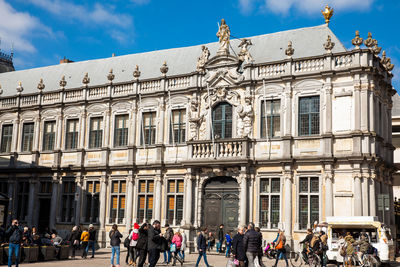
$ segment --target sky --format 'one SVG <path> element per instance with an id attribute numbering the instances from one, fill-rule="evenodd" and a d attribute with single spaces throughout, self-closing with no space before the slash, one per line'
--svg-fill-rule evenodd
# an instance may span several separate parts
<path id="1" fill-rule="evenodd" d="M 114 53 L 120 55 L 195 45 L 217 41 L 217 23 L 224 17 L 231 30 L 231 36 L 240 38 L 298 28 L 325 24 L 321 11 L 327 3 L 335 9 L 329 26 L 346 48 L 351 49 L 355 30 L 359 30 L 361 37 L 366 38 L 369 31 L 395 65 L 393 83 L 396 90 L 400 90 L 400 23 L 398 19 L 400 8 L 400 0 L 229 0 L 221 1 L 213 0 L 191 1 L 161 0 L 0 0 L 0 50 L 10 54 L 12 46 L 14 53 L 14 66 L 18 70 L 58 64 L 60 59 L 65 57 L 74 61 L 78 61 L 109 57 Z"/>

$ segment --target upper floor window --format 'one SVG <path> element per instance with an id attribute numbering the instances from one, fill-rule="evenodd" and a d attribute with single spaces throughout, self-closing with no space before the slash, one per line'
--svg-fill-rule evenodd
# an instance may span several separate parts
<path id="1" fill-rule="evenodd" d="M 299 99 L 299 135 L 303 136 L 306 135 L 310 135 L 319 134 L 320 128 L 320 100 L 319 96 L 312 96 L 310 97 L 303 97 Z"/>
<path id="2" fill-rule="evenodd" d="M 169 128 L 171 129 L 170 134 L 170 143 L 184 143 L 185 141 L 186 127 L 186 110 L 184 109 L 179 109 L 177 110 L 173 110 L 172 113 L 171 127 Z"/>
<path id="3" fill-rule="evenodd" d="M 55 140 L 56 122 L 54 121 L 46 121 L 44 124 L 43 146 L 43 148 L 44 151 L 49 151 L 54 149 Z"/>
<path id="4" fill-rule="evenodd" d="M 280 213 L 280 178 L 264 178 L 260 180 L 260 223 L 261 227 L 270 228 L 278 228 L 279 219 Z"/>
<path id="5" fill-rule="evenodd" d="M 1 146 L 1 152 L 10 152 L 11 150 L 12 143 L 13 125 L 11 124 L 9 125 L 3 125 L 2 129 Z"/>
<path id="6" fill-rule="evenodd" d="M 306 229 L 313 225 L 314 221 L 319 221 L 319 177 L 301 177 L 299 181 L 299 229 Z"/>
<path id="7" fill-rule="evenodd" d="M 114 147 L 122 147 L 127 145 L 128 137 L 128 123 L 127 125 L 128 119 L 128 115 L 117 115 L 116 117 L 115 115 L 115 120 L 114 139 Z"/>
<path id="8" fill-rule="evenodd" d="M 266 138 L 267 134 L 269 138 L 273 137 L 280 136 L 280 100 L 266 100 L 261 102 L 261 138 Z M 267 125 L 265 125 L 265 118 L 267 118 Z"/>
<path id="9" fill-rule="evenodd" d="M 155 124 L 156 112 L 145 112 L 147 113 L 143 113 L 142 124 L 143 122 L 143 129 L 142 133 L 141 144 L 150 145 L 151 145 L 155 144 L 156 126 Z M 143 135 L 144 133 L 144 137 L 143 139 Z"/>
<path id="10" fill-rule="evenodd" d="M 167 222 L 171 225 L 176 225 L 180 224 L 183 217 L 183 207 L 184 185 L 184 181 L 182 180 L 168 180 L 167 201 Z"/>
<path id="11" fill-rule="evenodd" d="M 91 118 L 90 121 L 90 127 L 89 144 L 89 148 L 98 148 L 102 146 L 103 120 L 103 118 L 101 117 L 97 117 L 95 118 Z"/>
<path id="12" fill-rule="evenodd" d="M 66 143 L 65 148 L 68 149 L 75 149 L 77 148 L 78 140 L 78 128 L 79 120 L 77 119 L 69 119 L 68 121 L 67 119 L 66 139 Z"/>
<path id="13" fill-rule="evenodd" d="M 216 106 L 214 107 L 212 112 L 213 130 L 214 137 L 218 139 L 219 138 L 225 139 L 226 138 L 232 138 L 232 107 L 229 103 L 225 102 L 221 102 Z"/>
<path id="14" fill-rule="evenodd" d="M 22 144 L 21 151 L 24 152 L 32 151 L 33 142 L 34 128 L 34 123 L 24 123 L 23 125 L 22 140 Z"/>

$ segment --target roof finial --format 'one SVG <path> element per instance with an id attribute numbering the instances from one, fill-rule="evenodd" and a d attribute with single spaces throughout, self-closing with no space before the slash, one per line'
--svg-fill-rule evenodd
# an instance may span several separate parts
<path id="1" fill-rule="evenodd" d="M 361 38 L 358 30 L 356 30 L 355 34 L 355 38 L 352 39 L 352 43 L 355 47 L 355 49 L 360 49 L 360 44 L 361 46 L 363 42 L 363 38 Z"/>
<path id="2" fill-rule="evenodd" d="M 38 90 L 41 92 L 45 87 L 45 85 L 42 78 L 40 78 L 40 80 L 37 86 Z"/>
<path id="3" fill-rule="evenodd" d="M 332 50 L 335 45 L 335 44 L 336 43 L 332 42 L 331 37 L 330 35 L 327 36 L 327 40 L 323 45 L 324 47 L 327 52 L 327 53 L 331 53 Z"/>
<path id="4" fill-rule="evenodd" d="M 65 75 L 63 75 L 59 83 L 60 86 L 64 89 L 67 84 L 67 81 L 65 79 Z"/>
<path id="5" fill-rule="evenodd" d="M 134 70 L 133 73 L 133 77 L 137 80 L 138 80 L 141 74 L 140 69 L 139 71 L 139 67 L 140 66 L 136 65 Z"/>
<path id="6" fill-rule="evenodd" d="M 110 69 L 108 76 L 107 74 L 107 79 L 111 82 L 114 80 L 115 76 L 113 73 L 113 69 Z"/>
<path id="7" fill-rule="evenodd" d="M 163 76 L 167 76 L 166 75 L 169 69 L 165 60 L 163 64 L 160 69 L 160 70 L 163 75 Z"/>
<path id="8" fill-rule="evenodd" d="M 86 86 L 90 83 L 90 79 L 87 72 L 86 74 L 85 72 L 85 75 L 82 81 L 82 83 L 86 85 Z"/>
<path id="9" fill-rule="evenodd" d="M 287 58 L 291 58 L 294 53 L 294 48 L 292 46 L 292 41 L 289 41 L 288 43 L 288 47 L 285 51 L 285 54 L 289 57 Z"/>
<path id="10" fill-rule="evenodd" d="M 326 5 L 324 10 L 321 11 L 321 12 L 323 15 L 325 19 L 325 22 L 328 26 L 330 21 L 330 20 L 333 15 L 334 11 L 333 8 L 332 8 L 327 5 Z"/>

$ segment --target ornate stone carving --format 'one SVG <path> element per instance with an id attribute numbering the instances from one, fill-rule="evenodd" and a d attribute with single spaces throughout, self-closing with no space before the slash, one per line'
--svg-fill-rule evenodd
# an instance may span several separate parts
<path id="1" fill-rule="evenodd" d="M 210 54 L 208 48 L 203 45 L 201 48 L 202 48 L 202 52 L 200 57 L 198 58 L 197 65 L 197 71 L 200 72 L 204 72 L 205 70 L 205 68 L 204 68 L 209 58 Z"/>
<path id="2" fill-rule="evenodd" d="M 110 69 L 108 76 L 107 74 L 107 79 L 111 82 L 114 80 L 115 76 L 113 73 L 113 69 Z"/>
<path id="3" fill-rule="evenodd" d="M 90 79 L 87 72 L 86 74 L 85 72 L 85 75 L 82 81 L 83 84 L 88 85 L 90 83 Z"/>
<path id="4" fill-rule="evenodd" d="M 386 52 L 385 49 L 382 53 L 382 57 L 380 61 L 381 63 L 381 64 L 385 66 L 387 62 L 388 58 L 386 56 Z"/>
<path id="5" fill-rule="evenodd" d="M 251 92 L 246 92 L 245 97 L 245 101 L 244 105 L 239 106 L 238 111 L 238 131 L 237 133 L 239 137 L 248 137 L 250 136 L 252 132 L 253 120 L 254 116 L 252 104 L 252 97 L 250 93 Z"/>
<path id="6" fill-rule="evenodd" d="M 327 5 L 326 5 L 324 10 L 321 11 L 322 15 L 323 14 L 325 21 L 326 24 L 329 24 L 330 20 L 333 15 L 334 11 L 333 8 L 332 8 Z"/>
<path id="7" fill-rule="evenodd" d="M 325 49 L 328 52 L 326 53 L 331 53 L 331 52 L 335 45 L 335 43 L 331 41 L 331 37 L 332 36 L 328 35 L 327 40 L 323 45 Z"/>
<path id="8" fill-rule="evenodd" d="M 165 60 L 163 64 L 160 68 L 160 71 L 163 75 L 165 77 L 169 69 Z"/>
<path id="9" fill-rule="evenodd" d="M 359 49 L 363 42 L 363 38 L 361 38 L 358 30 L 356 30 L 355 34 L 355 38 L 352 39 L 352 43 L 355 47 L 355 49 Z"/>
<path id="10" fill-rule="evenodd" d="M 387 57 L 386 56 L 386 51 L 383 51 L 382 54 L 381 62 L 384 67 L 389 71 L 392 71 L 394 67 L 394 64 L 391 63 L 391 59 Z"/>
<path id="11" fill-rule="evenodd" d="M 67 86 L 67 81 L 65 80 L 65 76 L 63 75 L 59 83 L 59 85 L 63 88 L 65 88 L 66 84 Z"/>
<path id="12" fill-rule="evenodd" d="M 292 46 L 292 41 L 289 41 L 288 43 L 288 47 L 285 51 L 285 53 L 290 59 L 294 53 L 294 48 Z"/>
<path id="13" fill-rule="evenodd" d="M 190 102 L 189 117 L 189 139 L 190 141 L 194 140 L 198 140 L 198 129 L 203 120 L 204 116 L 200 115 L 199 104 L 197 100 L 193 98 Z"/>
<path id="14" fill-rule="evenodd" d="M 16 88 L 18 96 L 19 95 L 22 93 L 23 89 L 21 80 L 18 84 L 17 88 Z"/>
<path id="15" fill-rule="evenodd" d="M 240 104 L 240 97 L 236 92 L 229 90 L 226 87 L 223 86 L 215 88 L 210 93 L 210 101 L 211 106 L 215 103 L 217 102 L 226 101 L 228 100 L 233 106 L 236 106 Z M 204 99 L 205 101 L 205 108 L 208 109 L 210 108 L 208 99 L 208 95 L 205 95 Z"/>
<path id="16" fill-rule="evenodd" d="M 138 80 L 141 74 L 141 72 L 139 70 L 139 66 L 137 65 L 136 64 L 135 69 L 133 72 L 133 77 L 137 80 Z"/>
<path id="17" fill-rule="evenodd" d="M 221 87 L 228 86 L 232 84 L 237 84 L 244 80 L 244 76 L 236 71 L 236 68 L 226 69 L 228 68 L 224 68 L 212 71 L 202 79 L 204 83 L 208 83 L 210 87 Z"/>
<path id="18" fill-rule="evenodd" d="M 226 23 L 224 19 L 221 20 L 221 25 L 219 25 L 219 29 L 216 35 L 219 39 L 219 42 L 220 46 L 218 52 L 217 50 L 217 55 L 225 55 L 229 54 L 230 36 L 230 29 L 228 25 Z"/>
<path id="19" fill-rule="evenodd" d="M 377 42 L 372 49 L 373 53 L 377 56 L 380 54 L 382 47 L 378 47 L 378 46 Z"/>
<path id="20" fill-rule="evenodd" d="M 248 47 L 252 45 L 252 44 L 251 40 L 247 39 L 242 39 L 242 40 L 238 47 L 241 48 L 238 54 L 239 61 L 242 62 L 250 63 L 254 61 L 254 60 L 249 51 L 249 49 Z"/>
<path id="21" fill-rule="evenodd" d="M 45 87 L 45 85 L 42 78 L 40 78 L 40 80 L 37 86 L 38 90 L 41 92 Z"/>
<path id="22" fill-rule="evenodd" d="M 368 32 L 368 38 L 364 40 L 364 43 L 366 47 L 371 48 L 375 45 L 377 44 L 377 40 L 373 39 L 372 37 L 372 33 L 370 32 Z"/>

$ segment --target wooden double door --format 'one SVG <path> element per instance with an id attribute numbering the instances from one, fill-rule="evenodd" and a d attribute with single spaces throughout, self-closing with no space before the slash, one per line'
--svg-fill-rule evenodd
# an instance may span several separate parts
<path id="1" fill-rule="evenodd" d="M 224 224 L 225 228 L 225 231 L 233 231 L 237 228 L 238 224 L 239 200 L 239 189 L 236 180 L 231 177 L 217 177 L 209 179 L 204 188 L 204 193 L 203 226 L 205 226 L 211 231 L 215 232 L 218 228 L 220 224 Z"/>

